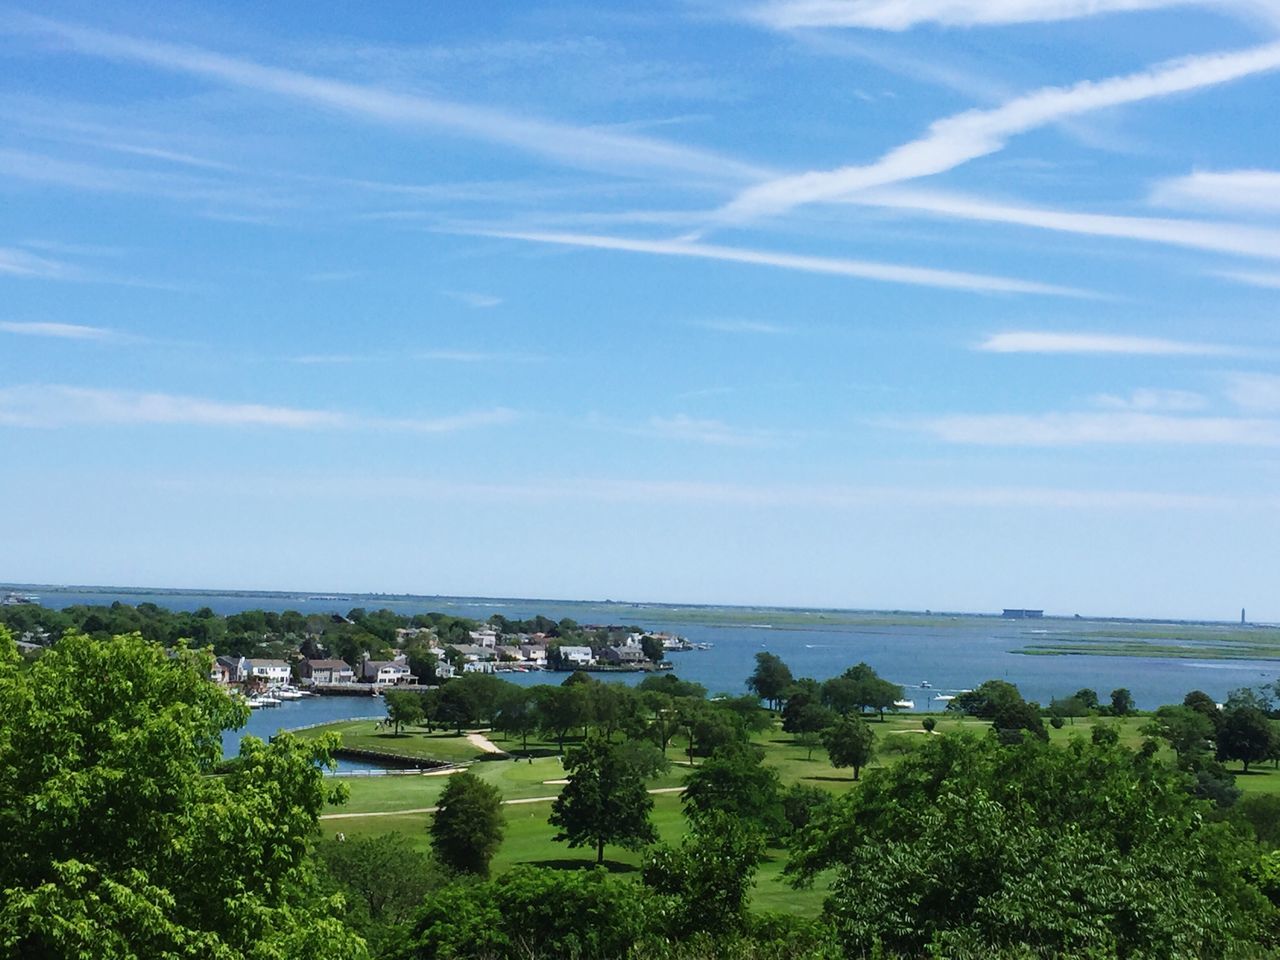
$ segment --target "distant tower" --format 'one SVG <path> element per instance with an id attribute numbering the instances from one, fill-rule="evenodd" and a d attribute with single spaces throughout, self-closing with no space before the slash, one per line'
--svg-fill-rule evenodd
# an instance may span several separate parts
<path id="1" fill-rule="evenodd" d="M 1242 608 L 1241 613 L 1241 625 L 1246 625 L 1246 613 L 1245 608 Z"/>

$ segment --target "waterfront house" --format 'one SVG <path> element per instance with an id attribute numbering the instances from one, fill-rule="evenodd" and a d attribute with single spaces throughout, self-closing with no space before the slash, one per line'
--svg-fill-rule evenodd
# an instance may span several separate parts
<path id="1" fill-rule="evenodd" d="M 640 644 L 626 643 L 618 646 L 609 647 L 602 651 L 600 659 L 605 662 L 616 665 L 624 665 L 645 663 L 647 659 Z"/>
<path id="2" fill-rule="evenodd" d="M 589 666 L 595 664 L 595 657 L 591 648 L 587 646 L 562 646 L 558 648 L 562 666 L 578 667 Z"/>
<path id="3" fill-rule="evenodd" d="M 269 659 L 244 660 L 247 670 L 247 676 L 265 682 L 268 686 L 283 685 L 288 684 L 291 678 L 291 667 L 285 660 Z"/>
<path id="4" fill-rule="evenodd" d="M 498 660 L 506 662 L 518 662 L 523 660 L 524 658 L 519 647 L 514 645 L 501 645 L 493 648 Z"/>
<path id="5" fill-rule="evenodd" d="M 353 669 L 346 661 L 339 659 L 310 659 L 302 662 L 301 673 L 303 679 L 315 683 L 327 683 L 354 682 L 355 676 Z"/>
<path id="6" fill-rule="evenodd" d="M 376 661 L 368 660 L 363 663 L 362 680 L 377 685 L 390 685 L 415 682 L 417 678 L 412 675 L 406 662 L 400 661 Z"/>
<path id="7" fill-rule="evenodd" d="M 479 673 L 496 673 L 496 667 L 494 662 L 490 660 L 478 660 L 465 662 L 462 669 L 464 674 Z"/>
<path id="8" fill-rule="evenodd" d="M 453 646 L 468 662 L 493 660 L 496 656 L 494 648 L 490 647 L 486 647 L 474 644 L 460 644 Z"/>
<path id="9" fill-rule="evenodd" d="M 497 645 L 498 635 L 495 630 L 488 628 L 484 628 L 477 631 L 470 631 L 469 634 L 472 644 L 483 647 L 492 648 Z"/>
<path id="10" fill-rule="evenodd" d="M 224 655 L 216 658 L 211 677 L 214 681 L 226 684 L 233 684 L 243 682 L 247 674 L 247 668 L 245 658 L 238 656 L 228 656 Z"/>
<path id="11" fill-rule="evenodd" d="M 519 648 L 522 659 L 539 666 L 545 666 L 547 657 L 545 644 L 533 644 L 528 643 L 521 644 Z"/>

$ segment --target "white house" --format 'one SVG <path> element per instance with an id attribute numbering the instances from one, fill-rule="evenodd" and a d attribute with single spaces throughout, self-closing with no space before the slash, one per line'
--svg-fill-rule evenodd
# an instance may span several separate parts
<path id="1" fill-rule="evenodd" d="M 362 679 L 367 682 L 371 682 L 377 685 L 388 685 L 413 682 L 417 679 L 411 673 L 407 663 L 396 661 L 374 661 L 370 660 L 363 663 Z"/>
<path id="2" fill-rule="evenodd" d="M 483 647 L 493 648 L 497 645 L 498 637 L 496 630 L 485 628 L 477 631 L 470 631 L 469 634 L 472 644 Z"/>
<path id="3" fill-rule="evenodd" d="M 575 666 L 589 666 L 596 662 L 591 648 L 587 646 L 560 646 L 559 651 L 562 664 L 569 664 Z"/>
<path id="4" fill-rule="evenodd" d="M 353 682 L 355 678 L 354 672 L 350 665 L 340 659 L 310 659 L 303 662 L 301 669 L 302 677 L 315 683 Z"/>
<path id="5" fill-rule="evenodd" d="M 244 661 L 249 676 L 263 681 L 269 685 L 283 685 L 288 683 L 291 676 L 290 664 L 282 660 L 262 659 Z"/>
<path id="6" fill-rule="evenodd" d="M 495 673 L 496 669 L 493 661 L 481 661 L 469 661 L 463 664 L 463 674 L 476 673 Z"/>

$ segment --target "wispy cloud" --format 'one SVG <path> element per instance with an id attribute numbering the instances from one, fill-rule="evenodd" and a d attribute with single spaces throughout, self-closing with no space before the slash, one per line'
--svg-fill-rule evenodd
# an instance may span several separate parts
<path id="1" fill-rule="evenodd" d="M 717 213 L 717 222 L 738 223 L 785 212 L 805 204 L 836 201 L 860 191 L 942 173 L 973 160 L 1002 150 L 1010 138 L 1054 123 L 1100 110 L 1204 89 L 1280 68 L 1280 42 L 1232 52 L 1188 57 L 1157 66 L 1147 71 L 1096 81 L 1086 81 L 1067 87 L 1046 87 L 1008 101 L 995 108 L 965 111 L 934 122 L 923 137 L 891 150 L 873 163 L 782 177 L 749 187 Z"/>
<path id="2" fill-rule="evenodd" d="M 519 415 L 511 409 L 497 408 L 426 419 L 370 417 L 341 412 L 272 405 L 228 402 L 175 394 L 87 388 L 74 386 L 32 384 L 0 388 L 0 425 L 27 427 L 59 427 L 81 424 L 120 425 L 175 425 L 221 427 L 261 427 L 293 430 L 376 429 L 424 433 L 445 433 L 512 422 Z"/>
<path id="3" fill-rule="evenodd" d="M 404 93 L 375 86 L 351 83 L 231 57 L 194 46 L 152 41 L 40 17 L 11 14 L 0 20 L 0 29 L 54 37 L 67 48 L 91 56 L 146 65 L 305 104 L 376 123 L 449 132 L 454 135 L 515 148 L 565 166 L 628 174 L 677 173 L 708 178 L 717 183 L 753 181 L 768 175 L 764 170 L 709 151 L 685 146 L 670 141 L 589 127 L 536 119 L 483 106 Z"/>
<path id="4" fill-rule="evenodd" d="M 505 301 L 500 297 L 488 294 L 470 291 L 444 291 L 445 295 L 467 306 L 478 309 L 492 308 L 500 305 Z"/>
<path id="5" fill-rule="evenodd" d="M 930 23 L 946 26 L 968 27 L 1061 21 L 1107 14 L 1189 5 L 1197 0 L 771 0 L 748 10 L 749 18 L 772 28 L 785 30 L 805 28 L 847 27 L 899 31 Z"/>
<path id="6" fill-rule="evenodd" d="M 681 414 L 671 417 L 652 417 L 645 427 L 634 431 L 657 437 L 723 447 L 759 447 L 774 445 L 780 439 L 775 432 L 734 427 L 720 420 L 695 418 Z"/>
<path id="7" fill-rule="evenodd" d="M 694 326 L 713 331 L 731 334 L 745 334 L 778 335 L 792 333 L 792 328 L 774 323 L 742 319 L 707 319 L 693 321 Z"/>
<path id="8" fill-rule="evenodd" d="M 1226 376 L 1225 394 L 1232 403 L 1244 409 L 1257 412 L 1280 412 L 1280 376 L 1254 373 L 1233 373 Z"/>
<path id="9" fill-rule="evenodd" d="M 922 421 L 919 427 L 947 443 L 1007 447 L 1065 447 L 1091 445 L 1166 445 L 1280 447 L 1280 420 L 1251 418 L 1178 416 L 1136 412 L 1094 413 L 1071 412 L 1039 414 L 974 414 L 948 415 Z"/>
<path id="10" fill-rule="evenodd" d="M 1280 273 L 1248 271 L 1215 271 L 1214 275 L 1248 285 L 1268 289 L 1280 289 Z"/>
<path id="11" fill-rule="evenodd" d="M 1189 175 L 1164 180 L 1156 184 L 1151 193 L 1152 202 L 1161 205 L 1185 208 L 1227 210 L 1240 213 L 1280 213 L 1280 171 L 1252 169 L 1217 172 L 1196 172 Z"/>
<path id="12" fill-rule="evenodd" d="M 68 264 L 32 254 L 26 250 L 10 247 L 0 247 L 0 273 L 20 277 L 50 279 L 74 279 L 77 275 L 77 269 Z"/>
<path id="13" fill-rule="evenodd" d="M 472 231 L 474 235 L 486 236 L 557 245 L 744 263 L 810 273 L 834 275 L 912 285 L 986 293 L 1017 293 L 1089 298 L 1095 296 L 1090 291 L 998 276 L 849 259 L 801 255 L 708 244 L 684 240 L 640 240 L 598 235 L 542 232 L 496 231 Z"/>
<path id="14" fill-rule="evenodd" d="M 30 336 L 77 340 L 106 341 L 123 339 L 124 337 L 116 331 L 101 327 L 53 322 L 28 322 L 0 321 L 0 332 Z"/>
<path id="15" fill-rule="evenodd" d="M 1105 354 L 1145 356 L 1225 356 L 1241 354 L 1245 351 L 1223 345 L 1146 337 L 1083 333 L 1064 333 L 1029 331 L 1012 331 L 992 335 L 975 347 L 977 351 L 997 353 L 1058 354 Z"/>
<path id="16" fill-rule="evenodd" d="M 948 193 L 902 189 L 872 190 L 846 198 L 845 202 L 970 221 L 1010 224 L 1073 234 L 1128 239 L 1186 248 L 1280 260 L 1280 230 L 1228 222 L 1110 215 L 1019 205 Z M 1276 189 L 1280 191 L 1279 176 Z"/>
<path id="17" fill-rule="evenodd" d="M 1147 388 L 1137 388 L 1125 395 L 1109 394 L 1098 394 L 1093 399 L 1094 404 L 1107 409 L 1146 412 L 1189 412 L 1203 409 L 1207 404 L 1207 398 L 1202 394 L 1192 391 L 1173 389 Z"/>

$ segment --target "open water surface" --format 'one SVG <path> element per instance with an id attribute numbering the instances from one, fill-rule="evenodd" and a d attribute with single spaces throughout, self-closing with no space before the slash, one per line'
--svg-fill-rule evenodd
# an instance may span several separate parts
<path id="1" fill-rule="evenodd" d="M 713 644 L 711 649 L 672 654 L 676 674 L 717 692 L 742 693 L 758 652 L 767 651 L 780 655 L 795 675 L 826 679 L 863 660 L 885 677 L 903 685 L 919 712 L 943 707 L 933 696 L 969 688 L 992 678 L 1015 682 L 1026 697 L 1043 703 L 1086 686 L 1095 689 L 1104 700 L 1112 689 L 1127 686 L 1142 709 L 1180 701 L 1189 690 L 1202 689 L 1221 702 L 1232 688 L 1270 683 L 1280 677 L 1280 660 L 1190 660 L 1093 655 L 1029 656 L 1011 651 L 1053 637 L 1103 633 L 1115 622 L 1071 619 L 1005 620 L 992 616 L 887 614 L 626 604 L 542 600 L 433 597 L 393 598 L 359 596 L 325 599 L 282 593 L 194 593 L 57 589 L 35 588 L 45 606 L 152 602 L 169 609 L 194 610 L 206 606 L 223 615 L 254 608 L 345 613 L 353 607 L 387 608 L 406 615 L 435 611 L 482 619 L 498 612 L 514 620 L 541 614 L 558 620 L 567 616 L 584 624 L 632 624 Z M 243 732 L 266 737 L 278 730 L 357 716 L 383 716 L 384 710 L 380 697 L 316 697 L 255 711 L 245 730 L 227 734 L 226 748 L 233 753 Z M 548 673 L 509 673 L 502 676 L 521 684 L 558 683 L 564 675 Z M 612 674 L 610 678 L 635 684 L 644 674 Z"/>

